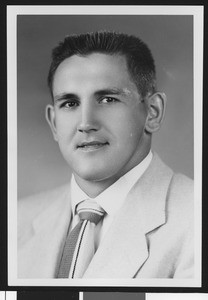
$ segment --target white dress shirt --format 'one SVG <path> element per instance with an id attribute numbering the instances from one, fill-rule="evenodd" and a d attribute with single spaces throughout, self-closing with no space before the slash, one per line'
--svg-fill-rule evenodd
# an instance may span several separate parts
<path id="1" fill-rule="evenodd" d="M 152 159 L 152 152 L 150 151 L 148 155 L 136 166 L 120 178 L 114 183 L 96 197 L 92 199 L 97 202 L 106 212 L 104 219 L 96 226 L 95 239 L 95 248 L 96 250 L 103 238 L 103 237 L 109 228 L 117 213 L 123 205 L 127 195 L 136 182 L 142 175 L 148 167 Z M 71 229 L 79 222 L 79 218 L 76 212 L 76 205 L 83 201 L 90 198 L 78 185 L 75 180 L 74 176 L 72 174 L 71 183 L 71 193 L 72 207 L 73 219 Z"/>

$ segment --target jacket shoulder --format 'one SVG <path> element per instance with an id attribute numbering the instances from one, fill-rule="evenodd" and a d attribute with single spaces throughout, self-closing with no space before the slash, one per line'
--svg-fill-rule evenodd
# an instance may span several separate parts
<path id="1" fill-rule="evenodd" d="M 194 181 L 185 175 L 180 173 L 176 173 L 162 161 L 158 155 L 155 152 L 154 155 L 151 168 L 149 168 L 152 173 L 150 176 L 152 176 L 151 183 L 155 186 L 154 195 L 159 191 L 157 190 L 163 191 L 165 209 L 167 213 L 168 219 L 172 216 L 177 220 L 181 215 L 181 223 L 185 222 L 186 227 L 189 221 L 193 222 L 194 202 Z"/>
<path id="2" fill-rule="evenodd" d="M 33 221 L 38 215 L 48 208 L 53 205 L 56 205 L 56 202 L 65 201 L 63 200 L 69 197 L 70 190 L 70 186 L 71 185 L 67 184 L 51 190 L 46 191 L 26 197 L 18 200 L 18 223 L 20 227 L 27 225 Z"/>
<path id="3" fill-rule="evenodd" d="M 182 174 L 174 174 L 171 181 L 169 191 L 170 197 L 175 197 L 173 198 L 178 199 L 179 202 L 189 202 L 187 203 L 193 202 L 194 196 L 194 181 L 186 176 Z"/>
<path id="4" fill-rule="evenodd" d="M 194 181 L 188 177 L 182 174 L 175 173 L 177 174 L 174 174 L 172 182 L 172 187 L 173 187 L 175 191 L 179 191 L 181 195 L 181 192 L 187 194 L 193 195 L 194 183 Z"/>
<path id="5" fill-rule="evenodd" d="M 182 226 L 182 224 L 188 229 L 192 228 L 194 224 L 194 184 L 193 180 L 182 174 L 174 174 L 171 181 L 169 188 L 167 200 L 167 213 L 169 217 L 169 218 L 177 220 L 178 224 L 178 225 Z"/>

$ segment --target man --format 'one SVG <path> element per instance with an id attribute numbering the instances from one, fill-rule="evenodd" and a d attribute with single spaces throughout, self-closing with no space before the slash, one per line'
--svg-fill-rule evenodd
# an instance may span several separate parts
<path id="1" fill-rule="evenodd" d="M 58 142 L 62 154 L 73 173 L 71 183 L 65 186 L 19 201 L 19 227 L 18 274 L 19 278 L 135 278 L 194 278 L 193 227 L 193 182 L 181 174 L 176 174 L 160 160 L 157 154 L 151 151 L 152 134 L 160 129 L 164 116 L 166 99 L 164 94 L 157 91 L 154 60 L 149 49 L 138 37 L 106 31 L 69 36 L 54 49 L 48 80 L 53 103 L 46 107 L 46 118 L 52 131 L 54 139 Z M 102 210 L 103 218 L 97 225 L 92 225 L 94 231 L 85 239 L 87 243 L 93 237 L 94 255 L 88 256 L 88 246 L 84 243 L 85 229 L 77 234 L 78 227 L 92 223 L 79 218 L 80 205 L 92 202 Z M 79 257 L 83 250 L 83 258 Z"/>

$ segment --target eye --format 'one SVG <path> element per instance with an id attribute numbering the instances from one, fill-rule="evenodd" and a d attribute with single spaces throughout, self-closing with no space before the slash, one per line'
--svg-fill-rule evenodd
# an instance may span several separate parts
<path id="1" fill-rule="evenodd" d="M 74 100 L 70 100 L 63 102 L 60 106 L 60 108 L 73 109 L 78 106 L 79 106 L 79 102 Z"/>
<path id="2" fill-rule="evenodd" d="M 119 100 L 113 97 L 105 97 L 101 99 L 100 102 L 103 103 L 112 103 L 120 101 Z"/>

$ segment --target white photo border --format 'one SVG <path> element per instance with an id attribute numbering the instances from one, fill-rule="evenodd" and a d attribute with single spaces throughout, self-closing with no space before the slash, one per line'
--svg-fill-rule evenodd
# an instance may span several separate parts
<path id="1" fill-rule="evenodd" d="M 201 215 L 202 201 L 202 124 L 203 70 L 203 23 L 204 13 L 203 6 L 172 6 L 168 5 L 164 6 L 127 6 L 129 5 L 121 6 L 74 6 L 70 5 L 64 6 L 13 6 L 7 5 L 7 72 L 8 122 L 8 286 L 68 286 L 80 286 L 84 287 L 89 286 L 126 287 L 201 287 L 201 275 L 202 223 Z M 195 263 L 195 271 L 196 277 L 193 279 L 95 279 L 75 279 L 71 280 L 67 279 L 18 279 L 17 274 L 17 233 L 16 229 L 17 225 L 17 50 L 17 38 L 16 34 L 17 20 L 17 15 L 89 15 L 95 15 L 177 15 L 192 15 L 194 22 L 194 124 L 194 173 L 198 175 L 195 178 Z"/>

